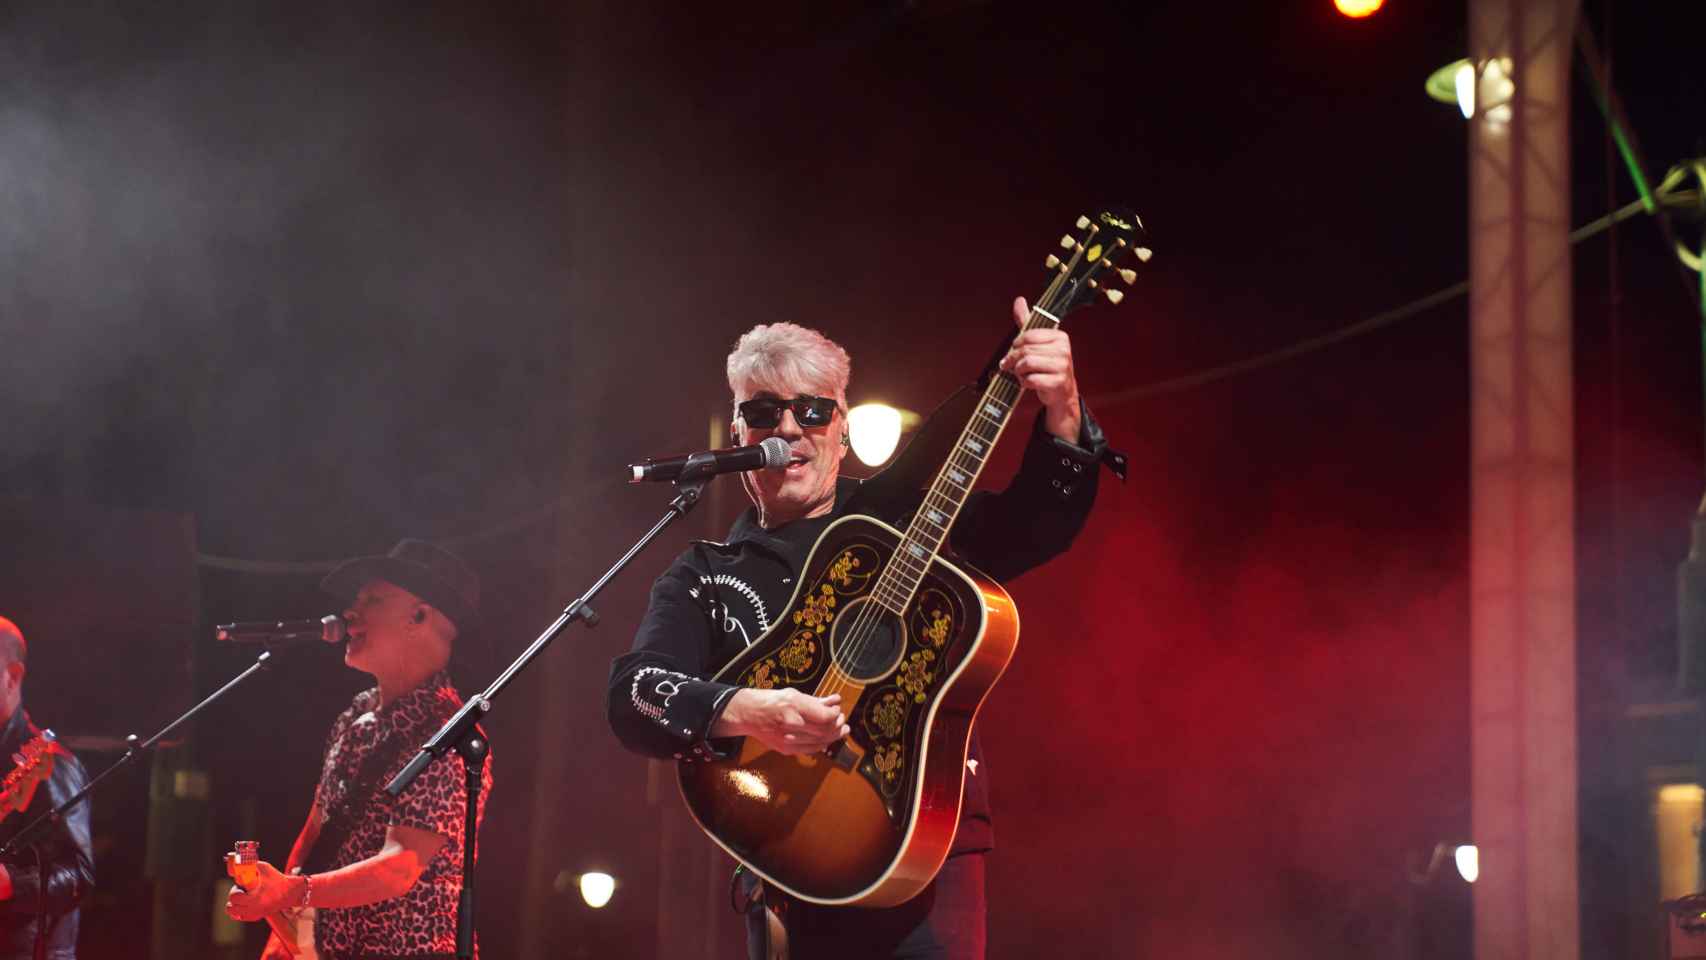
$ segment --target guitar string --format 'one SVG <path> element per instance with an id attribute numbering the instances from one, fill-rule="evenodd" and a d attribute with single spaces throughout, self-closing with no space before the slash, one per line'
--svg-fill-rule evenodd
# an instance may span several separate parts
<path id="1" fill-rule="evenodd" d="M 906 547 L 923 539 L 918 533 L 919 517 L 916 513 L 913 521 L 897 544 L 895 553 L 878 578 L 878 582 L 846 632 L 843 646 L 845 660 L 856 664 L 876 635 L 885 611 L 904 621 L 906 610 L 929 568 L 929 560 L 918 560 L 919 570 L 909 569 L 915 561 L 906 557 Z M 1010 420 L 1012 406 L 1018 392 L 1017 381 L 1002 372 L 997 382 L 991 384 L 980 404 L 993 399 L 1007 411 L 999 423 L 994 438 L 985 438 L 992 448 Z M 951 506 L 940 537 L 929 538 L 937 541 L 937 549 L 930 551 L 932 560 L 957 516 L 964 497 L 958 502 L 939 489 L 946 478 L 946 466 L 921 503 L 920 512 L 928 505 Z M 834 656 L 832 644 L 831 665 L 818 694 L 826 696 L 829 692 L 848 692 L 864 685 L 841 666 L 841 657 Z M 965 436 L 977 422 L 975 416 L 970 419 L 946 465 L 966 471 L 962 447 Z M 901 568 L 915 583 L 909 588 L 889 582 L 890 573 Z M 969 482 L 961 486 L 965 496 L 970 494 L 970 485 L 981 468 L 980 464 L 967 473 Z M 1024 330 L 1047 326 L 1047 322 L 1037 323 L 1038 311 L 1033 311 Z M 898 610 L 890 610 L 882 601 L 885 588 L 892 596 L 888 598 Z"/>
<path id="2" fill-rule="evenodd" d="M 988 451 L 993 449 L 1009 424 L 1014 407 L 1022 389 L 1015 378 L 1000 371 L 985 392 L 978 409 L 967 422 L 953 448 L 948 461 L 936 477 L 902 539 L 897 543 L 896 552 L 878 575 L 878 580 L 845 635 L 846 662 L 856 664 L 876 635 L 884 611 L 892 613 L 904 624 L 906 608 L 916 593 L 985 464 L 987 457 L 973 458 L 975 465 L 966 465 L 965 440 L 977 424 L 978 416 L 986 417 L 987 401 L 994 400 L 1004 411 L 992 437 L 979 436 Z M 887 582 L 887 589 L 898 596 L 897 610 L 888 611 L 881 596 L 891 572 L 913 563 L 905 557 L 907 545 L 919 542 L 925 506 L 937 507 L 933 500 L 951 508 L 947 511 L 936 510 L 947 518 L 938 525 L 942 533 L 928 537 L 936 544 L 928 559 L 920 559 L 918 571 L 906 570 L 914 582 L 906 589 Z M 1086 242 L 1078 242 L 1066 270 L 1058 272 L 1030 312 L 1021 332 L 1058 325 L 1052 310 L 1059 292 L 1087 250 Z M 856 680 L 835 654 L 833 621 L 826 646 L 831 664 L 814 692 L 819 696 L 849 692 L 865 683 Z M 949 479 L 949 467 L 958 468 L 966 478 L 957 499 L 940 489 Z M 1089 241 L 1099 231 L 1093 225 L 1084 240 Z"/>
<path id="3" fill-rule="evenodd" d="M 978 409 L 968 421 L 943 468 L 938 474 L 890 562 L 881 573 L 877 584 L 847 632 L 847 660 L 855 664 L 876 634 L 875 627 L 885 609 L 880 595 L 891 572 L 912 563 L 905 555 L 905 546 L 924 538 L 917 536 L 925 506 L 936 500 L 949 507 L 940 536 L 929 538 L 936 541 L 936 548 L 930 552 L 932 560 L 940 548 L 983 467 L 980 461 L 967 474 L 967 483 L 959 485 L 963 495 L 956 500 L 941 490 L 951 466 L 965 471 L 964 441 L 976 425 L 991 398 L 1000 404 L 1004 412 L 993 437 L 978 436 L 992 449 L 1010 421 L 1014 403 L 1022 391 L 1015 378 L 1001 371 L 986 390 Z M 1030 313 L 1022 331 L 1050 326 L 1056 323 L 1045 303 L 1052 307 L 1061 287 L 1086 250 L 1085 243 L 1078 243 L 1066 270 L 1058 273 Z M 842 666 L 831 645 L 830 667 L 818 689 L 818 695 L 828 695 L 825 691 L 843 692 L 862 685 Z M 904 622 L 905 611 L 929 567 L 930 560 L 921 560 L 917 571 L 906 570 L 916 582 L 904 589 L 890 583 L 887 588 L 899 596 L 894 614 Z M 1098 231 L 1093 227 L 1085 239 L 1090 239 Z"/>
<path id="4" fill-rule="evenodd" d="M 876 634 L 876 629 L 885 611 L 904 617 L 909 592 L 891 582 L 890 574 L 897 566 L 910 563 L 905 557 L 905 548 L 917 523 L 916 514 L 914 521 L 897 545 L 895 553 L 879 574 L 877 583 L 846 632 L 843 646 L 845 659 L 850 663 L 856 663 Z M 864 684 L 854 679 L 849 671 L 841 666 L 842 657 L 834 656 L 832 643 L 831 667 L 819 689 L 819 695 L 826 695 L 830 692 L 845 692 Z M 943 497 L 936 489 L 946 475 L 946 467 L 925 497 L 927 503 L 932 496 Z M 1013 381 L 1005 374 L 1000 374 L 1004 383 L 993 383 L 985 393 L 986 400 L 994 394 L 997 388 Z M 948 463 L 956 465 L 954 458 L 967 431 L 963 431 Z M 884 598 L 894 602 L 899 611 L 889 610 L 883 603 Z M 1037 315 L 1034 310 L 1025 330 Z M 975 418 L 968 422 L 967 430 L 975 422 Z M 924 569 L 915 574 L 921 579 Z M 885 589 L 891 596 L 883 597 Z"/>

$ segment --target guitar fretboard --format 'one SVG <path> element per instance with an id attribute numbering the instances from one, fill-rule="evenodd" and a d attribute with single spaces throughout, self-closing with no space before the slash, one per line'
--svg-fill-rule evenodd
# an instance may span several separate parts
<path id="1" fill-rule="evenodd" d="M 926 572 L 941 548 L 1021 397 L 1022 388 L 1014 376 L 998 370 L 990 379 L 970 419 L 912 519 L 895 552 L 878 579 L 871 596 L 884 608 L 902 619 Z M 1100 270 L 1117 270 L 1110 258 L 1130 249 L 1143 261 L 1149 258 L 1147 247 L 1132 248 L 1126 239 L 1142 226 L 1133 213 L 1105 209 L 1095 221 L 1083 216 L 1075 226 L 1086 232 L 1076 240 L 1070 233 L 1060 241 L 1067 257 L 1049 256 L 1044 265 L 1056 273 L 1030 312 L 1022 330 L 1056 329 L 1067 311 L 1097 292 L 1116 305 L 1124 294 L 1099 286 L 1095 277 Z M 1127 284 L 1135 282 L 1135 270 L 1118 270 Z M 1102 236 L 1101 223 L 1113 229 L 1112 236 Z"/>
<path id="2" fill-rule="evenodd" d="M 952 526 L 1019 402 L 1023 389 L 1009 373 L 999 371 L 992 376 L 976 408 L 916 512 L 893 557 L 878 580 L 872 595 L 882 606 L 898 616 L 904 613 L 932 560 L 940 550 Z M 1058 327 L 1059 319 L 1040 307 L 1033 309 L 1024 330 Z"/>

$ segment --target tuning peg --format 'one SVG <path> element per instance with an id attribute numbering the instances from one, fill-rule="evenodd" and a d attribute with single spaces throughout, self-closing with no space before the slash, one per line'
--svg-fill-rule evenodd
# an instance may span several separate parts
<path id="1" fill-rule="evenodd" d="M 1070 250 L 1074 248 L 1076 244 L 1075 239 L 1069 234 L 1063 236 L 1059 242 L 1060 248 Z"/>
<path id="2" fill-rule="evenodd" d="M 1058 268 L 1063 263 L 1057 255 L 1051 254 L 1045 258 L 1045 268 L 1051 270 Z"/>
<path id="3" fill-rule="evenodd" d="M 1075 223 L 1076 228 L 1081 230 L 1090 226 L 1091 222 L 1087 216 L 1080 216 Z"/>
<path id="4" fill-rule="evenodd" d="M 1136 271 L 1132 269 L 1127 268 L 1118 270 L 1119 275 L 1124 282 L 1128 284 L 1134 284 L 1137 277 Z"/>
<path id="5" fill-rule="evenodd" d="M 1134 252 L 1140 261 L 1146 263 L 1152 258 L 1152 249 L 1144 247 L 1135 247 Z"/>
<path id="6" fill-rule="evenodd" d="M 1122 301 L 1125 294 L 1120 290 L 1108 288 L 1102 288 L 1093 278 L 1086 281 L 1089 287 L 1099 292 L 1108 299 L 1109 302 L 1116 305 Z"/>

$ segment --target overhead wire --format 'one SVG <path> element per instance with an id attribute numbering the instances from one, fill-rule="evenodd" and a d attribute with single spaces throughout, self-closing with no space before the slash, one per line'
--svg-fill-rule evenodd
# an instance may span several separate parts
<path id="1" fill-rule="evenodd" d="M 1324 334 L 1303 339 L 1273 350 L 1240 360 L 1149 383 L 1092 396 L 1087 401 L 1096 408 L 1105 408 L 1159 395 L 1178 392 L 1269 367 L 1372 333 L 1425 312 L 1468 293 L 1469 283 L 1465 280 L 1440 289 L 1399 306 Z M 1648 201 L 1643 197 L 1577 228 L 1569 234 L 1569 242 L 1574 245 L 1605 231 L 1615 224 L 1648 211 Z M 1676 189 L 1692 168 L 1689 164 L 1673 167 L 1653 191 L 1659 202 L 1654 211 L 1666 206 L 1696 203 L 1693 192 Z"/>

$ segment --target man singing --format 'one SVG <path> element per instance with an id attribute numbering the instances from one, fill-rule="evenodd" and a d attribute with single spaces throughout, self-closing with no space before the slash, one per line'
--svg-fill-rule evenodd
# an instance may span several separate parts
<path id="1" fill-rule="evenodd" d="M 0 864 L 0 959 L 21 960 L 43 955 L 34 951 L 41 940 L 47 960 L 75 960 L 79 923 L 78 904 L 93 885 L 89 804 L 85 800 L 39 831 L 12 860 Z M 42 740 L 22 705 L 22 687 L 26 672 L 27 646 L 21 630 L 9 619 L 0 618 L 0 757 L 22 757 L 28 775 L 18 776 L 15 789 L 4 796 L 9 813 L 0 827 L 0 839 L 8 838 L 48 810 L 54 809 L 85 786 L 88 777 L 77 759 L 59 745 Z M 26 808 L 19 812 L 14 805 L 35 784 Z M 47 778 L 37 782 L 44 770 Z"/>
<path id="2" fill-rule="evenodd" d="M 614 661 L 608 694 L 608 722 L 627 748 L 649 756 L 695 760 L 719 755 L 718 738 L 753 737 L 781 754 L 819 753 L 851 732 L 838 694 L 820 697 L 790 688 L 760 690 L 706 680 L 773 624 L 787 604 L 810 548 L 828 525 L 844 513 L 858 482 L 838 477 L 848 446 L 846 393 L 851 367 L 845 350 L 819 333 L 790 323 L 757 326 L 740 338 L 727 360 L 735 442 L 754 445 L 773 435 L 787 441 L 793 456 L 785 470 L 741 474 L 752 507 L 737 520 L 723 544 L 700 544 L 684 552 L 656 582 L 631 652 Z M 999 365 L 1043 402 L 1020 468 L 1005 491 L 971 496 L 949 540 L 957 554 L 998 579 L 1009 579 L 1063 551 L 1083 526 L 1096 495 L 1096 465 L 1107 445 L 1080 401 L 1067 334 L 1037 328 L 1019 333 Z M 883 909 L 833 908 L 795 900 L 772 888 L 763 895 L 785 929 L 786 949 L 794 957 L 892 957 L 982 960 L 985 940 L 984 857 L 992 847 L 987 786 L 974 734 L 960 822 L 949 857 L 931 886 L 899 906 Z M 767 940 L 765 917 L 753 910 L 748 914 L 749 948 L 753 957 L 777 956 L 778 945 Z M 1023 299 L 1013 302 L 1014 318 L 1023 326 L 1029 313 Z M 911 511 L 924 494 L 909 490 Z"/>
<path id="3" fill-rule="evenodd" d="M 400 797 L 393 798 L 382 789 L 462 704 L 446 673 L 454 642 L 478 623 L 479 579 L 453 554 L 420 540 L 403 540 L 387 555 L 345 561 L 322 581 L 321 588 L 346 603 L 346 665 L 373 676 L 377 685 L 359 693 L 331 727 L 314 803 L 282 873 L 263 862 L 251 890 L 233 889 L 226 910 L 235 919 L 252 921 L 283 914 L 294 919 L 312 907 L 313 948 L 325 960 L 380 960 L 454 957 L 464 843 L 478 841 L 464 836 L 465 792 L 462 759 L 453 752 L 434 760 Z M 262 960 L 284 960 L 290 956 L 276 924 Z M 488 755 L 479 801 L 481 818 L 492 782 Z"/>

